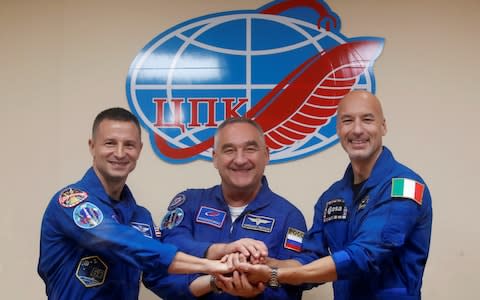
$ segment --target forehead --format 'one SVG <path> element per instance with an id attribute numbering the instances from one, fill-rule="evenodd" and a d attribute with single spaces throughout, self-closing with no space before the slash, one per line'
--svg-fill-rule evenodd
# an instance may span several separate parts
<path id="1" fill-rule="evenodd" d="M 345 97 L 341 102 L 338 108 L 338 114 L 340 117 L 346 115 L 365 115 L 369 114 L 374 115 L 381 115 L 381 111 L 380 104 L 374 98 L 366 97 Z"/>
<path id="2" fill-rule="evenodd" d="M 246 142 L 253 141 L 260 143 L 261 139 L 261 135 L 258 131 L 253 125 L 246 123 L 232 123 L 223 128 L 219 131 L 217 136 L 219 144 L 242 144 Z"/>
<path id="3" fill-rule="evenodd" d="M 139 130 L 136 125 L 132 122 L 128 121 L 122 121 L 106 119 L 100 122 L 96 131 L 96 136 L 104 138 L 110 138 L 119 137 L 127 139 L 140 139 L 140 134 Z"/>

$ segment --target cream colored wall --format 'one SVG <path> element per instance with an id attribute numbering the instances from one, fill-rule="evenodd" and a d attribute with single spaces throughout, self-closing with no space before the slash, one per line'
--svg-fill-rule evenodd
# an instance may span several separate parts
<path id="1" fill-rule="evenodd" d="M 109 106 L 127 106 L 124 88 L 128 67 L 139 50 L 156 35 L 175 24 L 209 13 L 240 9 L 255 9 L 269 1 L 145 0 L 134 1 L 108 0 L 0 0 L 0 115 L 2 166 L 1 185 L 2 197 L 0 225 L 0 277 L 2 299 L 45 299 L 44 286 L 36 272 L 41 216 L 51 195 L 61 187 L 79 178 L 90 164 L 87 142 L 92 120 L 98 111 Z M 476 190 L 479 179 L 478 136 L 480 106 L 477 94 L 480 47 L 478 32 L 480 28 L 480 0 L 449 0 L 359 1 L 329 0 L 330 7 L 341 17 L 344 34 L 350 37 L 366 35 L 386 38 L 385 48 L 375 67 L 378 95 L 383 101 L 389 129 L 385 142 L 395 153 L 397 158 L 415 168 L 428 183 L 433 197 L 434 219 L 431 253 L 424 279 L 423 295 L 426 300 L 475 299 L 480 259 L 480 237 L 477 220 L 480 207 Z M 209 186 L 218 183 L 217 175 L 210 163 L 199 161 L 183 165 L 167 165 L 153 154 L 150 145 L 146 144 L 139 165 L 128 181 L 138 200 L 151 210 L 156 220 L 161 218 L 170 199 L 175 193 L 187 187 Z M 310 226 L 314 204 L 321 191 L 342 174 L 348 160 L 338 145 L 316 155 L 286 164 L 268 166 L 267 173 L 273 189 L 290 199 L 303 211 Z M 325 285 L 306 293 L 305 299 L 331 299 L 330 287 Z M 140 299 L 156 299 L 151 293 L 143 290 Z"/>

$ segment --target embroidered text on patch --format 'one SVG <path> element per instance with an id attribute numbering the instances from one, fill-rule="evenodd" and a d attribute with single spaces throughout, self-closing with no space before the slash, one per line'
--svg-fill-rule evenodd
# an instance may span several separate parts
<path id="1" fill-rule="evenodd" d="M 203 206 L 201 206 L 196 218 L 196 222 L 211 225 L 215 227 L 220 228 L 222 227 L 225 220 L 226 214 L 226 212 L 224 211 L 209 207 Z"/>
<path id="2" fill-rule="evenodd" d="M 248 214 L 244 216 L 242 223 L 242 227 L 248 229 L 260 231 L 264 232 L 268 232 L 268 233 L 272 231 L 275 221 L 275 219 L 268 217 L 264 216 L 260 216 L 251 214 Z"/>
<path id="3" fill-rule="evenodd" d="M 324 210 L 324 214 L 323 219 L 324 223 L 334 220 L 339 220 L 348 218 L 347 217 L 347 208 L 343 199 L 336 199 L 327 202 Z"/>
<path id="4" fill-rule="evenodd" d="M 285 239 L 284 246 L 287 249 L 293 250 L 297 252 L 300 252 L 302 247 L 303 239 L 305 233 L 304 232 L 294 228 L 289 227 L 288 230 L 287 234 Z"/>

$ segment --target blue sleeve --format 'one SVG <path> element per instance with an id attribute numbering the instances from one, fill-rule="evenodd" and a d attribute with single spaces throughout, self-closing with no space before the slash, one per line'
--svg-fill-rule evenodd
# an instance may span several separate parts
<path id="1" fill-rule="evenodd" d="M 287 235 L 290 228 L 301 231 L 301 232 L 305 233 L 307 229 L 305 219 L 303 215 L 299 210 L 295 208 L 287 212 L 288 217 L 283 227 L 279 233 L 282 244 L 278 252 L 276 259 L 284 260 L 287 259 L 292 259 L 298 256 L 300 252 L 288 248 L 287 244 Z M 300 299 L 302 298 L 302 288 L 299 286 L 283 285 L 278 288 L 266 288 L 262 295 L 262 299 L 279 299 L 283 300 Z"/>
<path id="2" fill-rule="evenodd" d="M 176 300 L 183 299 L 181 300 L 197 299 L 191 292 L 189 288 L 190 283 L 199 276 L 198 274 L 190 275 L 162 274 L 158 273 L 143 273 L 143 281 L 144 285 L 162 299 L 167 300 Z"/>
<path id="3" fill-rule="evenodd" d="M 122 260 L 141 270 L 152 270 L 167 269 L 176 255 L 177 250 L 175 246 L 162 243 L 154 239 L 146 237 L 139 231 L 130 226 L 118 223 L 114 218 L 114 212 L 112 208 L 95 199 L 89 199 L 72 207 L 64 207 L 58 204 L 58 193 L 51 201 L 46 210 L 42 226 L 42 236 L 41 263 L 59 261 L 65 252 L 65 244 L 60 242 L 65 239 L 73 240 L 75 244 L 104 256 Z M 75 221 L 75 209 L 83 208 L 85 203 L 90 203 L 89 206 L 95 208 L 90 212 L 97 214 L 97 224 L 80 227 Z"/>
<path id="4" fill-rule="evenodd" d="M 162 242 L 175 244 L 179 250 L 188 254 L 199 257 L 204 257 L 208 249 L 212 244 L 211 242 L 206 242 L 196 241 L 193 236 L 196 214 L 197 213 L 195 203 L 196 203 L 194 195 L 187 190 L 184 192 L 177 195 L 174 199 L 178 197 L 182 194 L 185 196 L 186 200 L 182 205 L 173 209 L 169 210 L 161 221 L 162 238 Z"/>
<path id="5" fill-rule="evenodd" d="M 427 188 L 424 195 L 424 204 L 420 205 L 410 199 L 402 198 L 389 198 L 379 203 L 369 211 L 367 216 L 360 226 L 355 232 L 353 241 L 343 250 L 333 253 L 332 257 L 335 263 L 339 280 L 348 279 L 360 276 L 363 273 L 371 272 L 378 273 L 382 271 L 381 268 L 382 263 L 393 255 L 397 249 L 404 247 L 407 241 L 415 243 L 415 247 L 420 249 L 425 248 L 428 253 L 428 244 L 424 245 L 425 241 L 429 242 L 429 238 L 431 227 L 431 198 Z M 391 187 L 389 185 L 386 190 L 390 191 Z"/>

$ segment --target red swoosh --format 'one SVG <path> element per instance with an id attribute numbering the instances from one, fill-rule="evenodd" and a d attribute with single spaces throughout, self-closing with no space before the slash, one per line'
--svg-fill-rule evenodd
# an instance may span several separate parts
<path id="1" fill-rule="evenodd" d="M 350 91 L 357 79 L 379 55 L 383 46 L 382 42 L 374 40 L 367 41 L 357 41 L 339 45 L 330 51 L 317 54 L 301 65 L 283 80 L 253 108 L 246 115 L 256 120 L 262 127 L 265 132 L 267 144 L 271 149 L 276 150 L 288 146 L 312 133 L 317 131 L 335 115 L 339 101 Z"/>
<path id="2" fill-rule="evenodd" d="M 267 145 L 274 150 L 280 149 L 304 138 L 310 134 L 317 132 L 319 128 L 327 123 L 331 117 L 335 115 L 338 103 L 342 97 L 350 91 L 359 75 L 363 73 L 367 67 L 371 65 L 381 52 L 384 44 L 378 40 L 368 40 L 364 41 L 356 41 L 339 45 L 331 50 L 314 55 L 291 73 L 284 79 L 250 110 L 245 115 L 254 119 L 262 126 L 265 133 Z M 193 146 L 185 148 L 173 148 L 161 137 L 155 134 L 155 142 L 161 153 L 170 158 L 177 159 L 185 159 L 206 151 L 213 146 L 213 137 Z"/>

